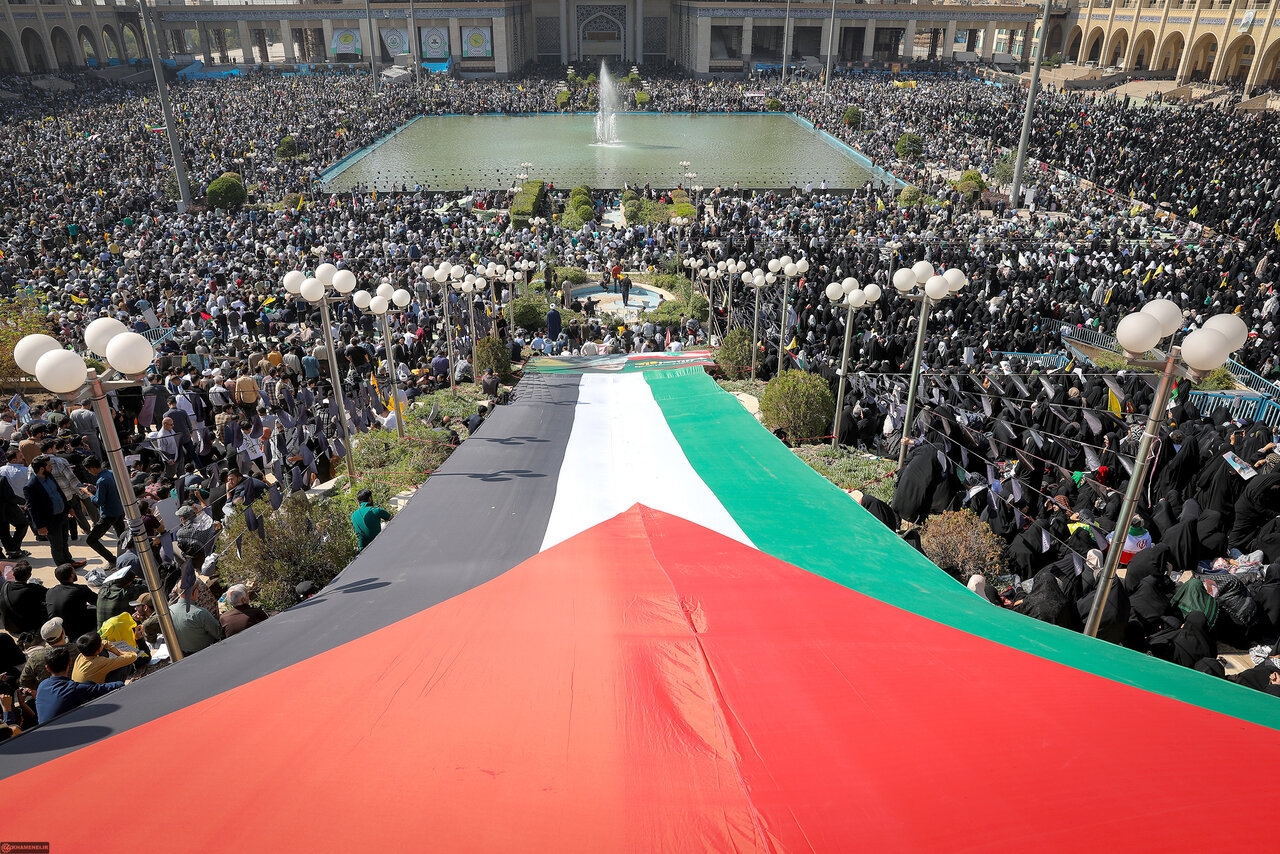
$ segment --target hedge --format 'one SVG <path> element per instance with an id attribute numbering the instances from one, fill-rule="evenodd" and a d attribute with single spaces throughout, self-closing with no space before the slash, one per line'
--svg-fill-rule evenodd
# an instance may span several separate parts
<path id="1" fill-rule="evenodd" d="M 526 227 L 530 218 L 537 214 L 543 205 L 546 193 L 546 182 L 538 180 L 531 180 L 525 182 L 512 201 L 510 212 L 513 225 L 519 228 Z"/>
<path id="2" fill-rule="evenodd" d="M 228 210 L 237 208 L 244 204 L 247 195 L 243 182 L 233 173 L 226 173 L 210 183 L 206 191 L 206 203 L 211 208 Z"/>
<path id="3" fill-rule="evenodd" d="M 512 311 L 514 327 L 532 331 L 537 331 L 545 326 L 545 316 L 550 305 L 543 296 L 523 296 L 512 301 Z"/>
<path id="4" fill-rule="evenodd" d="M 772 430 L 783 430 L 791 441 L 823 437 L 829 433 L 833 421 L 835 405 L 829 384 L 820 376 L 799 370 L 782 371 L 769 382 L 760 401 L 760 408 L 765 426 Z"/>

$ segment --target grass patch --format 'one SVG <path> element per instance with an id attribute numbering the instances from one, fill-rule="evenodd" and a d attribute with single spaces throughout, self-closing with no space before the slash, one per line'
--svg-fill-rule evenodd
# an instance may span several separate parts
<path id="1" fill-rule="evenodd" d="M 804 445 L 792 449 L 796 455 L 817 472 L 841 488 L 847 490 L 858 490 L 887 502 L 892 500 L 896 480 L 896 476 L 885 477 L 896 468 L 896 461 L 869 456 L 863 453 L 843 448 L 833 448 L 828 445 Z"/>

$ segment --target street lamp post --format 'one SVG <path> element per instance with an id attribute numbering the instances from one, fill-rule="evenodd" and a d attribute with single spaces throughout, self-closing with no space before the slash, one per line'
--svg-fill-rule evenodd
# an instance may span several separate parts
<path id="1" fill-rule="evenodd" d="M 65 349 L 51 336 L 40 334 L 24 336 L 13 350 L 14 360 L 24 372 L 34 375 L 41 386 L 65 400 L 89 399 L 98 424 L 104 447 L 149 591 L 172 658 L 178 662 L 183 656 L 167 602 L 159 565 L 147 535 L 106 396 L 110 391 L 137 385 L 155 358 L 154 348 L 144 336 L 127 330 L 123 323 L 113 318 L 101 317 L 90 323 L 85 331 L 85 342 L 91 352 L 101 357 L 124 379 L 101 379 L 77 352 Z"/>
<path id="2" fill-rule="evenodd" d="M 389 283 L 383 282 L 374 295 L 366 291 L 358 291 L 352 294 L 352 301 L 358 309 L 365 310 L 374 315 L 378 320 L 384 343 L 390 388 L 391 411 L 395 413 L 398 438 L 405 436 L 398 383 L 397 370 L 393 349 L 393 345 L 387 316 L 392 304 L 399 308 L 405 308 L 411 301 L 413 296 L 405 289 L 393 289 Z"/>
<path id="3" fill-rule="evenodd" d="M 779 376 L 785 368 L 784 356 L 786 352 L 785 334 L 787 323 L 787 308 L 790 282 L 795 278 L 807 272 L 809 268 L 809 262 L 804 257 L 794 262 L 790 255 L 785 255 L 778 259 L 771 259 L 768 263 L 769 271 L 776 275 L 781 273 L 783 281 L 780 308 L 781 308 L 779 342 Z"/>
<path id="4" fill-rule="evenodd" d="M 870 284 L 865 288 L 860 288 L 858 281 L 850 276 L 840 283 L 832 282 L 826 287 L 826 294 L 834 309 L 842 305 L 847 309 L 840 369 L 838 373 L 839 381 L 833 430 L 833 447 L 838 447 L 842 421 L 843 401 L 848 372 L 848 360 L 854 311 L 866 305 L 874 304 L 881 295 L 881 289 L 876 284 Z"/>
<path id="5" fill-rule="evenodd" d="M 167 136 L 179 191 L 178 208 L 179 214 L 184 214 L 192 201 L 189 182 L 175 120 L 169 99 L 167 85 L 164 81 L 161 57 L 158 45 L 155 24 L 148 13 L 147 0 L 139 0 L 139 7 L 143 32 L 151 57 L 158 98 L 160 102 Z"/>
<path id="6" fill-rule="evenodd" d="M 754 289 L 755 293 L 751 350 L 751 378 L 755 379 L 757 375 L 757 354 L 759 347 L 759 340 L 758 325 L 760 309 L 761 291 L 765 286 L 774 280 L 774 273 L 766 274 L 761 268 L 755 268 L 752 274 L 742 273 L 742 279 L 744 284 Z"/>
<path id="7" fill-rule="evenodd" d="M 920 301 L 917 336 L 909 385 L 905 420 L 903 425 L 898 464 L 899 471 L 904 465 L 914 412 L 928 319 L 932 303 L 940 301 L 957 292 L 967 284 L 967 279 L 962 271 L 957 268 L 950 268 L 942 275 L 936 275 L 933 265 L 927 261 L 921 261 L 909 268 L 901 268 L 895 272 L 892 280 L 895 288 L 902 295 Z M 910 293 L 921 285 L 921 291 L 914 294 Z"/>
<path id="8" fill-rule="evenodd" d="M 440 286 L 443 311 L 443 322 L 445 326 L 447 351 L 449 366 L 448 372 L 451 391 L 456 391 L 454 376 L 454 351 L 452 333 L 452 326 L 449 309 L 450 297 L 448 282 L 453 274 L 454 265 L 447 261 L 441 261 L 439 266 L 434 268 L 429 267 L 424 270 L 424 274 L 431 270 L 430 276 Z M 462 269 L 459 265 L 458 270 Z"/>
<path id="9" fill-rule="evenodd" d="M 829 87 L 832 70 L 833 49 L 834 49 L 836 29 L 836 0 L 832 0 L 827 51 L 826 67 L 824 77 L 824 96 L 829 93 Z"/>
<path id="10" fill-rule="evenodd" d="M 1155 349 L 1161 340 L 1177 333 L 1184 321 L 1178 304 L 1168 300 L 1155 300 L 1121 320 L 1116 330 L 1116 338 L 1130 363 L 1138 367 L 1162 369 L 1162 375 L 1137 451 L 1135 464 L 1123 500 L 1083 634 L 1096 638 L 1110 591 L 1121 560 L 1130 524 L 1151 466 L 1151 448 L 1165 419 L 1168 403 L 1177 378 L 1198 380 L 1224 364 L 1231 353 L 1245 344 L 1249 327 L 1235 314 L 1222 314 L 1209 318 L 1202 327 L 1189 333 L 1180 346 L 1171 346 L 1167 354 Z M 1159 358 L 1149 361 L 1143 357 L 1152 352 Z"/>
<path id="11" fill-rule="evenodd" d="M 354 465 L 352 441 L 346 403 L 337 361 L 329 309 L 329 301 L 342 299 L 355 288 L 355 276 L 348 270 L 338 270 L 333 264 L 323 263 L 316 268 L 312 277 L 306 277 L 304 273 L 296 270 L 286 273 L 282 281 L 284 289 L 292 295 L 299 295 L 309 303 L 320 307 L 322 331 L 329 361 L 331 389 L 339 411 L 338 418 L 344 442 L 345 458 L 349 479 L 354 482 L 356 475 Z M 336 298 L 328 294 L 328 287 L 333 287 L 340 296 Z"/>

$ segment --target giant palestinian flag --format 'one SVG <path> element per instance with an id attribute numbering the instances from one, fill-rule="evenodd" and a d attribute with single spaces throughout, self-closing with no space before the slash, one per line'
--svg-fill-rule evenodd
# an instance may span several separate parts
<path id="1" fill-rule="evenodd" d="M 546 361 L 532 366 L 511 406 L 500 407 L 427 483 L 381 536 L 319 597 L 0 747 L 4 838 L 49 841 L 54 852 L 150 850 L 167 839 L 183 851 L 708 852 L 1270 850 L 1274 834 L 1265 809 L 1228 812 L 1191 799 L 1180 783 L 1231 780 L 1233 792 L 1267 792 L 1280 755 L 1275 699 L 993 607 L 944 575 L 835 487 L 812 472 L 704 374 L 698 354 Z M 86 793 L 98 793 L 99 812 L 76 812 Z"/>

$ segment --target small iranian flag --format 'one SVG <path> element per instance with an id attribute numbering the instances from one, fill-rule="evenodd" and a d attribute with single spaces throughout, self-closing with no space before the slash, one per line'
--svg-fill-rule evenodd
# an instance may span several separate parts
<path id="1" fill-rule="evenodd" d="M 146 124 L 145 127 L 148 132 L 157 133 L 164 133 L 166 130 L 166 126 L 153 126 L 149 124 Z"/>

